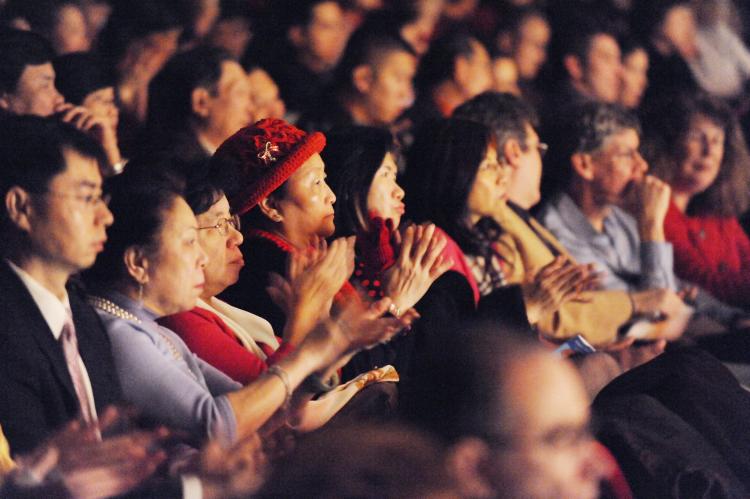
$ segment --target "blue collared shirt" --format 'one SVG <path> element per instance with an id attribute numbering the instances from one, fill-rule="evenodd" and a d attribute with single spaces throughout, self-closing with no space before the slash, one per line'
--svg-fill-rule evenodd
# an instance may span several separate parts
<path id="1" fill-rule="evenodd" d="M 539 212 L 539 218 L 549 231 L 553 233 L 579 263 L 595 263 L 599 271 L 603 271 L 602 284 L 604 289 L 635 291 L 656 288 L 668 288 L 676 291 L 678 284 L 673 272 L 673 249 L 670 242 L 641 241 L 635 218 L 618 207 L 612 206 L 609 214 L 604 220 L 602 232 L 596 230 L 571 198 L 566 194 L 560 194 L 546 203 Z"/>

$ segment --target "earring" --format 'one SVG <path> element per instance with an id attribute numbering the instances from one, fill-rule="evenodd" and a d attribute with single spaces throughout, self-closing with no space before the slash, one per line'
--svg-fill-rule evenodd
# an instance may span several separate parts
<path id="1" fill-rule="evenodd" d="M 138 285 L 138 304 L 139 308 L 143 308 L 143 284 L 139 280 Z"/>

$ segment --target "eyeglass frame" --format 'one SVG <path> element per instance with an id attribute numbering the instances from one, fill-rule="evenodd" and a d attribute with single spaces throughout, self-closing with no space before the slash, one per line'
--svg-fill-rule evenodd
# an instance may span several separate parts
<path id="1" fill-rule="evenodd" d="M 48 194 L 65 198 L 71 198 L 81 202 L 88 208 L 96 209 L 101 202 L 107 208 L 111 200 L 111 194 L 100 192 L 96 194 L 80 194 L 50 190 L 46 190 L 41 192 L 37 192 L 37 194 Z"/>
<path id="2" fill-rule="evenodd" d="M 234 214 L 229 217 L 224 217 L 219 220 L 216 224 L 209 226 L 201 227 L 197 227 L 197 231 L 198 230 L 216 229 L 221 236 L 227 236 L 229 233 L 229 225 L 233 228 L 238 231 L 240 231 L 241 224 L 239 215 Z"/>

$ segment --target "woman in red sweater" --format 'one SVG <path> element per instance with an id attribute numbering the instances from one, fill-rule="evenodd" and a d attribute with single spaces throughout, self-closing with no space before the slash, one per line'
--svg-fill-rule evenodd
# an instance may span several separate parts
<path id="1" fill-rule="evenodd" d="M 750 308 L 750 241 L 738 222 L 737 217 L 748 209 L 749 188 L 748 169 L 750 165 L 746 143 L 731 110 L 718 101 L 704 95 L 679 95 L 665 102 L 643 121 L 655 130 L 646 130 L 646 154 L 655 173 L 670 184 L 672 189 L 672 200 L 665 222 L 665 235 L 674 247 L 675 273 L 680 277 L 704 288 L 722 301 L 743 308 Z"/>

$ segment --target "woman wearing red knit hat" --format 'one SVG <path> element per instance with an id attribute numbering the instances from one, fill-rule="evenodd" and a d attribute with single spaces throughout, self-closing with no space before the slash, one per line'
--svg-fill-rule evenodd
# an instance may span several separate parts
<path id="1" fill-rule="evenodd" d="M 240 130 L 221 145 L 211 160 L 211 174 L 227 194 L 232 212 L 241 216 L 245 239 L 241 249 L 248 264 L 240 272 L 239 282 L 222 293 L 221 298 L 233 305 L 258 315 L 269 321 L 275 331 L 283 331 L 287 314 L 275 301 L 267 289 L 278 281 L 272 274 L 285 275 L 290 253 L 318 247 L 321 241 L 334 233 L 334 205 L 336 198 L 326 182 L 325 166 L 320 154 L 325 145 L 325 136 L 319 132 L 307 133 L 281 120 L 267 119 Z M 395 361 L 396 354 L 384 347 L 387 352 L 380 356 L 375 355 L 369 364 L 381 365 Z M 415 314 L 411 308 L 414 303 L 406 303 L 403 310 L 397 305 L 392 308 L 392 313 L 398 316 Z M 356 295 L 354 288 L 347 282 L 337 296 Z M 362 365 L 346 373 L 353 375 L 374 366 Z M 438 250 L 432 260 L 437 261 Z M 390 297 L 397 303 L 399 297 Z"/>

